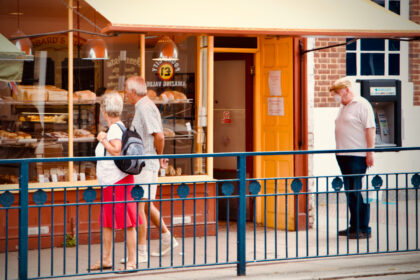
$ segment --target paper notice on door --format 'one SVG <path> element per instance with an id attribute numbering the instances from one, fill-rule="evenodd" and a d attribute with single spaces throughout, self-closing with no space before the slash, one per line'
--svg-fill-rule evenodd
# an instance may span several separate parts
<path id="1" fill-rule="evenodd" d="M 271 96 L 280 96 L 282 95 L 281 88 L 281 71 L 279 70 L 275 70 L 277 71 L 270 71 L 268 80 L 270 93 Z"/>
<path id="2" fill-rule="evenodd" d="M 268 115 L 271 116 L 284 116 L 284 98 L 280 97 L 269 97 L 268 99 L 267 97 L 268 109 Z"/>

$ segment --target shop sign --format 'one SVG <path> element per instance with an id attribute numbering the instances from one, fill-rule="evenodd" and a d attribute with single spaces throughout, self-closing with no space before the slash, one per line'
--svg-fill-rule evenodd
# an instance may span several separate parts
<path id="1" fill-rule="evenodd" d="M 69 47 L 68 46 L 68 35 L 66 34 L 61 34 L 57 35 L 53 35 L 38 37 L 36 38 L 32 38 L 31 41 L 35 50 L 43 50 L 47 48 L 61 49 Z M 85 43 L 86 39 L 79 37 L 77 39 L 77 35 L 73 35 L 76 37 L 73 40 L 73 45 L 76 46 L 79 44 L 81 45 Z"/>
<path id="2" fill-rule="evenodd" d="M 175 73 L 180 71 L 180 66 L 178 62 L 164 61 L 155 61 L 152 67 L 152 72 L 156 72 L 157 73 L 159 78 L 163 81 L 167 81 L 171 80 L 174 76 Z"/>
<path id="3" fill-rule="evenodd" d="M 396 96 L 396 88 L 394 87 L 371 87 L 370 90 L 370 95 L 373 96 Z"/>
<path id="4" fill-rule="evenodd" d="M 164 62 L 165 63 L 160 64 L 157 71 L 159 78 L 164 81 L 167 81 L 172 79 L 174 75 L 175 70 L 173 65 L 172 63 Z"/>

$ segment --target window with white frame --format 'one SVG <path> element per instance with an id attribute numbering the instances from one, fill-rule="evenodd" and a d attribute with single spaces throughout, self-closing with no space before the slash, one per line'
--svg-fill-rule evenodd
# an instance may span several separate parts
<path id="1" fill-rule="evenodd" d="M 366 39 L 361 39 L 347 45 L 346 48 L 346 74 L 349 76 L 398 76 L 402 75 L 402 71 L 403 59 L 401 51 L 402 49 L 402 42 L 395 40 L 390 40 L 370 38 L 364 38 Z M 405 2 L 409 1 L 391 0 L 371 0 L 374 2 L 399 15 L 406 14 L 405 8 L 408 14 L 408 8 Z M 353 40 L 350 37 L 347 41 Z"/>

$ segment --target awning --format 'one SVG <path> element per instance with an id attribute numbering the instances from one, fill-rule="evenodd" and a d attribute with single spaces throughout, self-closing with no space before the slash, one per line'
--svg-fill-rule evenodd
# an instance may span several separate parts
<path id="1" fill-rule="evenodd" d="M 238 35 L 243 34 L 253 35 L 259 34 L 297 36 L 333 36 L 356 37 L 420 37 L 420 25 L 406 19 L 384 8 L 369 0 L 226 0 L 161 0 L 157 1 L 143 0 L 85 0 L 111 23 L 102 32 L 172 32 Z"/>
<path id="2" fill-rule="evenodd" d="M 23 61 L 25 57 L 25 53 L 20 51 L 17 47 L 1 34 L 0 35 L 0 80 L 8 82 L 13 81 L 20 82 L 22 77 L 23 65 Z"/>

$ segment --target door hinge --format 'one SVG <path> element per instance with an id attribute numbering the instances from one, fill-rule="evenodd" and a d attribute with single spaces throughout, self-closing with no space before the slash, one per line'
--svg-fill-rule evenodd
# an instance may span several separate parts
<path id="1" fill-rule="evenodd" d="M 255 66 L 251 66 L 250 69 L 250 75 L 253 76 L 255 75 Z"/>

